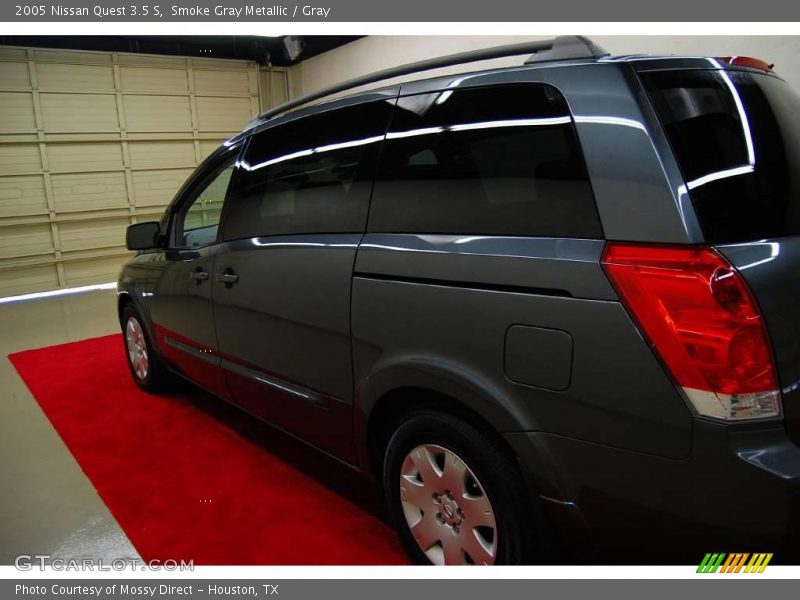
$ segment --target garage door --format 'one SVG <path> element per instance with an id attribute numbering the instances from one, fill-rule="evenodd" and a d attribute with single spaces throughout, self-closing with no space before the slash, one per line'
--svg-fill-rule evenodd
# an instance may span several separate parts
<path id="1" fill-rule="evenodd" d="M 226 138 L 239 131 L 258 109 L 286 99 L 286 72 L 279 69 L 259 74 L 257 64 L 244 61 L 0 47 L 0 297 L 37 291 L 115 281 L 121 264 L 130 256 L 124 247 L 124 229 L 132 223 L 158 219 L 169 201 L 194 167 Z"/>

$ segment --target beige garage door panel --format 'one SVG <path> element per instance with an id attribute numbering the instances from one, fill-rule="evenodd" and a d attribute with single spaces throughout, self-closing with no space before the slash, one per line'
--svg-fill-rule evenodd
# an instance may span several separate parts
<path id="1" fill-rule="evenodd" d="M 30 81 L 29 70 L 26 63 L 18 62 L 16 63 L 6 62 L 0 64 L 0 81 L 4 81 L 4 87 L 15 88 L 30 88 Z"/>
<path id="2" fill-rule="evenodd" d="M 36 125 L 34 109 L 33 98 L 30 93 L 16 93 L 0 92 L 0 124 L 0 131 L 6 133 L 27 132 L 36 129 Z"/>
<path id="3" fill-rule="evenodd" d="M 73 132 L 89 132 L 108 133 L 120 131 L 115 95 L 109 94 L 48 93 L 39 93 L 40 98 L 44 133 Z"/>
<path id="4" fill-rule="evenodd" d="M 8 270 L 0 270 L 0 297 L 54 289 L 60 286 L 58 271 L 55 265 L 41 265 Z"/>
<path id="5" fill-rule="evenodd" d="M 285 70 L 259 71 L 254 62 L 0 47 L 0 296 L 116 280 L 121 263 L 131 255 L 124 248 L 124 230 L 129 224 L 159 218 L 167 204 L 197 165 L 227 138 L 239 131 L 259 109 L 287 99 L 281 90 L 288 90 Z"/>
<path id="6" fill-rule="evenodd" d="M 197 97 L 197 105 L 199 128 L 204 131 L 217 132 L 231 131 L 237 122 L 240 128 L 248 122 L 254 113 L 249 98 L 225 98 Z"/>
<path id="7" fill-rule="evenodd" d="M 7 144 L 9 145 L 0 145 L 0 173 L 9 174 L 21 174 L 41 171 L 42 165 L 40 152 L 37 146 L 33 145 Z"/>
<path id="8" fill-rule="evenodd" d="M 40 174 L 33 176 L 8 176 L 0 177 L 0 218 L 7 217 L 14 217 L 28 215 L 36 215 L 47 214 L 48 210 L 44 179 Z M 1 234 L 5 234 L 4 228 Z"/>
<path id="9" fill-rule="evenodd" d="M 201 161 L 208 157 L 221 143 L 223 140 L 217 141 L 210 140 L 212 141 L 202 141 L 199 143 L 200 157 Z"/>
<path id="10" fill-rule="evenodd" d="M 189 131 L 193 129 L 192 125 L 190 97 L 184 96 L 132 95 L 124 96 L 123 104 L 127 130 L 133 132 L 166 132 Z"/>
<path id="11" fill-rule="evenodd" d="M 141 66 L 165 68 L 185 68 L 188 63 L 186 58 L 175 56 L 168 56 L 139 54 L 119 53 L 116 58 L 116 62 L 121 65 Z M 205 65 L 210 67 L 210 61 L 207 59 L 187 59 L 192 62 L 194 67 Z M 222 69 L 233 68 L 249 64 L 242 61 L 232 61 L 227 66 L 223 65 L 218 68 Z M 235 62 L 235 66 L 231 65 Z"/>
<path id="12" fill-rule="evenodd" d="M 128 142 L 128 149 L 131 169 L 146 169 L 192 167 L 196 165 L 197 161 L 195 151 L 195 145 L 192 140 L 185 141 L 154 141 Z"/>
<path id="13" fill-rule="evenodd" d="M 56 213 L 63 213 L 98 210 L 110 208 L 126 208 L 128 204 L 126 193 L 126 180 L 123 172 L 115 173 L 57 174 L 51 176 L 54 205 Z"/>
<path id="14" fill-rule="evenodd" d="M 138 206 L 165 206 L 164 197 L 172 197 L 191 174 L 194 169 L 163 169 L 165 170 L 139 171 L 132 174 L 133 187 Z"/>
<path id="15" fill-rule="evenodd" d="M 28 257 L 46 254 L 53 252 L 51 229 L 48 224 L 40 224 L 8 228 L 0 239 L 0 258 Z"/>
<path id="16" fill-rule="evenodd" d="M 119 248 L 119 240 L 124 239 L 126 227 L 131 223 L 126 217 L 119 219 L 102 219 L 62 223 L 59 228 L 61 248 L 63 252 L 109 248 Z"/>
<path id="17" fill-rule="evenodd" d="M 61 64 L 111 64 L 115 61 L 112 53 L 94 52 L 68 51 L 45 49 L 28 49 L 24 51 L 26 57 L 35 60 L 38 64 L 51 62 Z"/>
<path id="18" fill-rule="evenodd" d="M 64 263 L 63 268 L 65 282 L 66 286 L 78 286 L 94 284 L 102 282 L 109 282 L 116 281 L 120 269 L 120 265 L 126 260 L 124 256 L 119 257 L 109 257 L 93 259 L 87 259 L 79 261 L 68 261 Z"/>
<path id="19" fill-rule="evenodd" d="M 189 91 L 188 78 L 188 73 L 186 69 L 160 69 L 133 67 L 120 67 L 120 74 L 123 89 L 133 92 L 180 93 L 185 93 Z"/>
<path id="20" fill-rule="evenodd" d="M 206 93 L 213 94 L 215 90 L 224 89 L 228 90 L 232 93 L 239 94 L 246 96 L 251 88 L 251 77 L 252 73 L 247 71 L 217 71 L 196 69 L 194 72 L 194 86 L 195 92 L 199 94 Z"/>
<path id="21" fill-rule="evenodd" d="M 46 145 L 46 154 L 50 173 L 70 173 L 90 171 L 96 171 L 123 170 L 124 166 L 122 147 L 120 143 L 55 143 Z M 39 150 L 34 145 L 33 150 Z"/>
<path id="22" fill-rule="evenodd" d="M 40 89 L 74 90 L 83 91 L 115 91 L 113 68 L 107 66 L 83 65 L 56 63 L 43 63 L 38 65 L 36 70 Z"/>

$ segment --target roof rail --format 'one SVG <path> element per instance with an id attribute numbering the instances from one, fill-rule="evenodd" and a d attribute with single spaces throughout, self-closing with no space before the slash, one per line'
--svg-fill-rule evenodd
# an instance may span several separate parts
<path id="1" fill-rule="evenodd" d="M 580 58 L 598 58 L 609 54 L 584 36 L 561 36 L 551 39 L 519 43 L 463 52 L 393 67 L 351 79 L 289 101 L 259 114 L 256 119 L 267 119 L 316 100 L 353 88 L 417 72 L 480 61 L 526 54 L 532 54 L 524 64 Z"/>
<path id="2" fill-rule="evenodd" d="M 585 58 L 598 58 L 610 55 L 607 51 L 593 42 L 585 36 L 561 36 L 552 40 L 552 45 L 550 48 L 534 52 L 525 62 L 526 65 L 531 64 L 552 61 Z"/>

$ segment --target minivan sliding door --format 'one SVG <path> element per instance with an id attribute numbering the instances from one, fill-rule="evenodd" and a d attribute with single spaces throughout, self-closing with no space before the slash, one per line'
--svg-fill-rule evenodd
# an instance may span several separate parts
<path id="1" fill-rule="evenodd" d="M 224 217 L 222 246 L 216 260 L 213 285 L 217 334 L 222 356 L 222 366 L 235 403 L 328 452 L 346 460 L 353 460 L 352 429 L 352 399 L 353 391 L 350 334 L 351 280 L 356 251 L 365 229 L 372 182 L 373 167 L 388 121 L 392 101 L 381 99 L 329 110 L 276 125 L 254 134 L 241 160 L 233 201 Z"/>

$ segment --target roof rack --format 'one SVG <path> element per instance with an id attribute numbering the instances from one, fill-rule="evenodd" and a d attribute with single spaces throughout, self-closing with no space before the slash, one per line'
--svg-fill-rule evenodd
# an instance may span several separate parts
<path id="1" fill-rule="evenodd" d="M 351 79 L 289 101 L 259 114 L 256 119 L 267 119 L 322 98 L 357 87 L 417 72 L 480 61 L 532 53 L 524 64 L 583 58 L 598 58 L 609 55 L 606 51 L 583 36 L 561 36 L 551 39 L 519 43 L 463 52 L 393 67 Z"/>
<path id="2" fill-rule="evenodd" d="M 535 52 L 525 61 L 525 65 L 544 62 L 584 58 L 598 58 L 610 55 L 607 51 L 593 42 L 588 38 L 584 36 L 561 36 L 553 39 L 550 48 Z"/>

